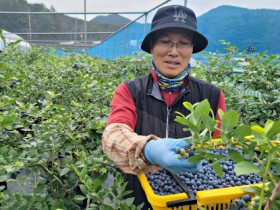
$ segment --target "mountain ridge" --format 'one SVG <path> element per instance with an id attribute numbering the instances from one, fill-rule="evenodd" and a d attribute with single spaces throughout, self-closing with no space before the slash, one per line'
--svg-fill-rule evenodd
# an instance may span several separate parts
<path id="1" fill-rule="evenodd" d="M 211 10 L 204 14 L 198 17 L 198 30 L 208 38 L 209 44 L 206 49 L 209 51 L 223 51 L 220 41 L 224 40 L 240 48 L 240 50 L 244 50 L 248 48 L 248 46 L 253 46 L 258 51 L 268 50 L 274 53 L 279 53 L 280 51 L 280 28 L 280 10 L 266 9 L 252 9 L 230 6 L 221 6 Z"/>
<path id="2" fill-rule="evenodd" d="M 103 24 L 121 25 L 125 25 L 131 22 L 131 20 L 127 18 L 117 14 L 109 14 L 111 15 L 103 16 L 105 15 L 100 15 L 95 17 L 88 22 Z"/>

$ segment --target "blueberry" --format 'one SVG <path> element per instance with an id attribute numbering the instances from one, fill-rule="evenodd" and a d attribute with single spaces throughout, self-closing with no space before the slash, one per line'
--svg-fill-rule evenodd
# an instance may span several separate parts
<path id="1" fill-rule="evenodd" d="M 238 198 L 235 202 L 238 208 L 243 208 L 244 207 L 244 203 L 243 200 L 239 199 Z"/>
<path id="2" fill-rule="evenodd" d="M 198 190 L 204 190 L 205 188 L 205 186 L 204 185 L 200 185 L 197 189 Z"/>
<path id="3" fill-rule="evenodd" d="M 10 175 L 11 179 L 16 179 L 18 174 L 21 172 L 15 172 Z"/>
<path id="4" fill-rule="evenodd" d="M 176 190 L 175 189 L 171 189 L 171 193 L 174 194 L 176 193 Z"/>
<path id="5" fill-rule="evenodd" d="M 196 184 L 194 184 L 190 187 L 194 190 L 197 190 L 198 188 Z"/>
<path id="6" fill-rule="evenodd" d="M 53 162 L 51 161 L 49 161 L 47 165 L 49 169 L 50 168 L 53 166 Z"/>
<path id="7" fill-rule="evenodd" d="M 43 104 L 43 102 L 39 100 L 35 103 L 35 106 L 41 107 Z"/>
<path id="8" fill-rule="evenodd" d="M 224 165 L 225 166 L 222 166 L 223 171 L 226 172 L 228 171 L 228 166 Z"/>
<path id="9" fill-rule="evenodd" d="M 222 184 L 223 188 L 227 188 L 229 186 L 225 183 Z"/>
<path id="10" fill-rule="evenodd" d="M 237 181 L 236 184 L 237 186 L 241 186 L 243 184 L 239 181 Z"/>
<path id="11" fill-rule="evenodd" d="M 189 152 L 188 150 L 189 157 L 195 156 L 194 155 L 194 150 L 190 150 Z"/>
<path id="12" fill-rule="evenodd" d="M 3 135 L 8 135 L 8 131 L 5 129 L 3 129 L 2 132 Z"/>
<path id="13" fill-rule="evenodd" d="M 235 186 L 235 182 L 234 181 L 230 181 L 230 185 L 233 186 Z"/>
<path id="14" fill-rule="evenodd" d="M 229 182 L 231 181 L 231 177 L 227 176 L 229 177 L 226 177 L 226 181 Z"/>
<path id="15" fill-rule="evenodd" d="M 72 66 L 76 69 L 79 69 L 79 65 L 78 64 L 74 64 L 74 66 Z"/>
<path id="16" fill-rule="evenodd" d="M 21 112 L 21 116 L 24 117 L 26 117 L 30 115 L 26 112 Z"/>
<path id="17" fill-rule="evenodd" d="M 251 196 L 249 194 L 245 194 L 245 196 L 244 194 L 242 198 L 244 202 L 250 202 L 251 200 Z"/>

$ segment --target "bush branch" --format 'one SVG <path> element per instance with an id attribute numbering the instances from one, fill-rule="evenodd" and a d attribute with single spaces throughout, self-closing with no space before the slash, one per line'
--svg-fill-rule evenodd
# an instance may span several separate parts
<path id="1" fill-rule="evenodd" d="M 47 173 L 53 176 L 59 183 L 63 188 L 65 188 L 61 180 L 52 172 L 46 167 L 41 164 L 39 165 L 44 168 L 45 171 L 47 171 Z"/>
<path id="2" fill-rule="evenodd" d="M 54 177 L 65 190 L 66 192 L 70 192 L 74 190 L 78 185 L 80 182 L 80 180 L 78 179 L 74 186 L 71 188 L 67 189 L 59 178 L 52 172 L 46 167 L 42 165 L 40 165 L 47 173 Z"/>
<path id="3" fill-rule="evenodd" d="M 80 182 L 80 180 L 78 179 L 74 186 L 72 188 L 66 189 L 66 192 L 71 192 L 72 191 L 77 187 Z"/>
<path id="4" fill-rule="evenodd" d="M 278 182 L 275 186 L 274 191 L 273 189 L 272 194 L 271 196 L 267 202 L 265 207 L 264 210 L 268 210 L 271 209 L 272 205 L 276 199 L 280 191 L 280 182 Z"/>

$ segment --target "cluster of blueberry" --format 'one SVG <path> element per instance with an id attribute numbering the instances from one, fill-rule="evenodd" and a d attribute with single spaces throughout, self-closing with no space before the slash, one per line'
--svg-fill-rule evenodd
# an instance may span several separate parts
<path id="1" fill-rule="evenodd" d="M 262 176 L 258 176 L 255 174 L 249 174 L 242 176 L 237 176 L 233 170 L 235 165 L 233 161 L 228 158 L 227 160 L 221 162 L 221 165 L 224 172 L 223 178 L 219 178 L 211 166 L 207 161 L 203 161 L 201 170 L 199 173 L 183 172 L 178 174 L 181 180 L 192 190 L 195 195 L 197 191 L 237 186 L 246 185 L 260 183 L 262 182 Z M 161 169 L 154 174 L 146 173 L 147 179 L 155 194 L 161 195 L 165 195 L 181 193 L 182 191 L 181 189 L 165 169 Z M 214 151 L 215 154 L 220 154 L 228 157 L 227 150 L 221 148 Z"/>
<path id="2" fill-rule="evenodd" d="M 194 155 L 194 151 L 192 147 L 190 145 L 189 147 L 183 148 L 181 148 L 178 152 L 178 157 L 179 159 L 184 158 L 188 158 Z"/>
<path id="3" fill-rule="evenodd" d="M 232 203 L 230 209 L 231 210 L 244 210 L 248 209 L 246 207 L 246 203 L 247 203 L 251 202 L 251 195 L 247 194 L 244 194 L 242 197 L 242 198 L 237 199 L 233 202 Z M 254 206 L 258 207 L 259 205 L 258 203 Z"/>
<path id="4" fill-rule="evenodd" d="M 162 195 L 176 194 L 181 193 L 183 192 L 179 185 L 177 185 L 176 181 L 170 176 L 168 171 L 164 169 L 161 169 L 156 172 L 152 174 L 153 173 L 146 173 L 146 177 L 155 194 Z"/>

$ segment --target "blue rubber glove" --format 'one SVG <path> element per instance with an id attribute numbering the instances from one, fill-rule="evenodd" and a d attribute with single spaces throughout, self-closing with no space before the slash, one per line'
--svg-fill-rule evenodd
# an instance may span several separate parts
<path id="1" fill-rule="evenodd" d="M 196 172 L 200 171 L 201 166 L 201 162 L 195 163 L 191 163 L 186 159 L 179 159 L 178 157 L 178 153 L 179 149 L 184 148 L 186 148 L 192 146 L 183 139 L 184 138 L 180 139 L 164 138 L 163 139 L 155 140 L 150 140 L 146 145 L 144 152 L 146 158 L 151 164 L 158 165 L 161 167 L 166 169 L 174 173 L 187 172 Z"/>

